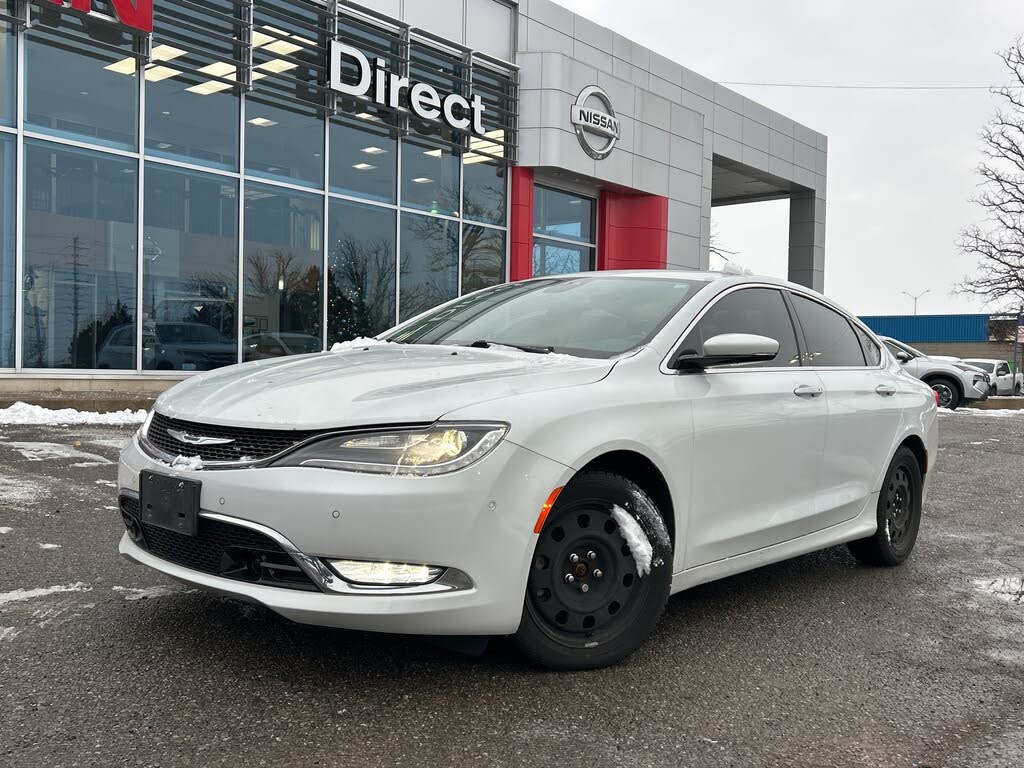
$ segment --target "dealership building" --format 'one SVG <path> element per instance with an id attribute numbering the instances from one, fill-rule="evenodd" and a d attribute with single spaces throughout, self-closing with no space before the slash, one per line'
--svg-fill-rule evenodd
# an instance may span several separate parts
<path id="1" fill-rule="evenodd" d="M 0 384 L 68 387 L 99 382 L 156 389 L 181 376 L 241 361 L 317 351 L 338 341 L 375 333 L 465 292 L 512 280 L 584 270 L 709 267 L 711 206 L 785 198 L 790 200 L 789 278 L 821 290 L 824 276 L 826 137 L 548 0 L 79 0 L 0 0 Z"/>

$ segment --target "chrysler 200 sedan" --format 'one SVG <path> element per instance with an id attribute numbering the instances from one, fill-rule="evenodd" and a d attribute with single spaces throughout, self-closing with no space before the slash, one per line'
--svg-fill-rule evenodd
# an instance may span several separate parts
<path id="1" fill-rule="evenodd" d="M 710 273 L 637 271 L 547 277 L 485 289 L 444 304 L 373 339 L 340 345 L 331 352 L 260 361 L 196 375 L 163 394 L 120 458 L 120 508 L 127 529 L 119 545 L 124 556 L 189 584 L 261 604 L 297 622 L 386 632 L 474 636 L 511 635 L 528 658 L 550 668 L 581 669 L 611 664 L 630 654 L 649 636 L 672 592 L 843 542 L 865 565 L 897 566 L 911 554 L 936 453 L 936 402 L 929 386 L 906 374 L 870 330 L 822 296 L 788 282 Z"/>

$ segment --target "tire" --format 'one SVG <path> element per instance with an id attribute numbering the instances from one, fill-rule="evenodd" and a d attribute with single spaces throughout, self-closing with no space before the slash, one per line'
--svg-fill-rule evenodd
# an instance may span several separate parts
<path id="1" fill-rule="evenodd" d="M 994 385 L 990 385 L 989 392 L 989 396 L 998 396 L 998 388 L 997 386 L 993 384 Z"/>
<path id="2" fill-rule="evenodd" d="M 916 456 L 905 446 L 897 450 L 886 474 L 877 505 L 877 530 L 872 536 L 848 543 L 848 547 L 855 558 L 865 565 L 893 567 L 902 564 L 912 552 L 918 535 L 921 520 L 923 479 Z"/>
<path id="3" fill-rule="evenodd" d="M 1016 383 L 1014 387 L 1013 395 L 1019 397 L 1022 393 L 1022 386 L 1020 383 Z"/>
<path id="4" fill-rule="evenodd" d="M 668 599 L 672 573 L 672 545 L 661 513 L 643 489 L 624 477 L 607 472 L 590 471 L 577 476 L 560 495 L 538 539 L 530 571 L 520 627 L 513 639 L 520 651 L 537 665 L 558 670 L 595 669 L 616 663 L 630 655 L 647 639 L 663 612 Z M 643 574 L 614 517 L 625 513 L 637 522 L 651 545 L 650 572 Z"/>
<path id="5" fill-rule="evenodd" d="M 939 396 L 939 407 L 951 410 L 956 410 L 961 404 L 961 398 L 960 389 L 956 382 L 950 379 L 943 377 L 936 377 L 931 379 L 927 382 L 931 387 Z"/>

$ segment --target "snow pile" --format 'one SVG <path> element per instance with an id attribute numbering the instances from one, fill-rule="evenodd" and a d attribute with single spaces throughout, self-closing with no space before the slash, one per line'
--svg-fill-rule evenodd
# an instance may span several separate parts
<path id="1" fill-rule="evenodd" d="M 59 593 L 80 592 L 91 591 L 92 587 L 83 582 L 77 582 L 69 585 L 60 585 L 44 588 L 40 588 L 28 590 L 24 589 L 20 589 L 4 593 L 0 593 L 0 606 L 9 603 L 24 601 Z"/>
<path id="2" fill-rule="evenodd" d="M 125 600 L 134 601 L 186 594 L 191 591 L 185 591 L 177 587 L 161 585 L 145 588 L 131 588 L 120 586 L 111 587 L 112 591 L 118 592 L 123 594 Z"/>
<path id="3" fill-rule="evenodd" d="M 11 533 L 13 530 L 13 528 L 4 526 L 6 527 L 0 527 L 0 535 L 5 535 Z"/>
<path id="4" fill-rule="evenodd" d="M 975 589 L 994 596 L 1004 601 L 1018 605 L 1024 605 L 1024 578 L 1018 577 L 1005 577 L 993 579 L 977 579 L 973 581 Z"/>
<path id="5" fill-rule="evenodd" d="M 39 543 L 39 548 L 43 550 L 53 550 L 61 548 L 61 545 L 50 543 Z"/>
<path id="6" fill-rule="evenodd" d="M 204 468 L 203 460 L 198 456 L 187 457 L 179 454 L 170 465 L 170 468 L 187 471 L 198 471 Z"/>
<path id="7" fill-rule="evenodd" d="M 331 352 L 350 351 L 356 349 L 363 349 L 368 347 L 388 344 L 392 342 L 379 340 L 371 337 L 358 337 L 358 338 L 342 342 L 335 343 L 330 350 Z"/>
<path id="8" fill-rule="evenodd" d="M 0 424 L 9 425 L 77 425 L 81 424 L 125 426 L 144 423 L 148 413 L 143 410 L 134 411 L 128 410 L 106 413 L 83 411 L 69 408 L 61 409 L 50 409 L 35 405 L 30 405 L 20 401 L 7 408 L 0 409 Z"/>
<path id="9" fill-rule="evenodd" d="M 641 577 L 651 572 L 653 549 L 651 542 L 637 520 L 625 510 L 614 504 L 612 510 L 612 515 L 619 527 L 619 533 L 628 545 L 637 565 L 638 573 Z"/>
<path id="10" fill-rule="evenodd" d="M 23 457 L 31 461 L 39 461 L 59 459 L 80 459 L 81 463 L 72 464 L 77 467 L 96 466 L 113 464 L 114 462 L 100 455 L 82 451 L 72 446 L 54 443 L 38 442 L 13 442 L 5 443 L 21 453 Z"/>
<path id="11" fill-rule="evenodd" d="M 972 414 L 980 416 L 1005 417 L 1019 417 L 1024 416 L 1024 409 L 994 409 L 972 408 L 961 408 L 956 411 L 942 408 L 938 408 L 938 413 L 945 415 L 954 415 Z"/>

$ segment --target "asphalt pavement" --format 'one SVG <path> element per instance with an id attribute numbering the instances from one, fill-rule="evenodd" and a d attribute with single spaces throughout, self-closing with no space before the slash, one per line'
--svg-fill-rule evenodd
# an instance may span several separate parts
<path id="1" fill-rule="evenodd" d="M 414 638 L 297 626 L 261 608 L 187 589 L 119 558 L 115 546 L 123 528 L 116 510 L 115 457 L 132 430 L 100 427 L 0 427 L 0 766 L 54 768 L 62 766 L 505 766 L 902 766 L 1016 768 L 1024 764 L 1024 463 L 1024 416 L 961 412 L 940 416 L 941 450 L 917 548 L 907 565 L 893 570 L 864 568 L 839 547 L 690 590 L 673 598 L 659 627 L 642 651 L 615 668 L 585 673 L 548 673 L 530 667 L 502 640 L 474 659 Z"/>

